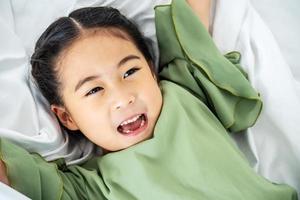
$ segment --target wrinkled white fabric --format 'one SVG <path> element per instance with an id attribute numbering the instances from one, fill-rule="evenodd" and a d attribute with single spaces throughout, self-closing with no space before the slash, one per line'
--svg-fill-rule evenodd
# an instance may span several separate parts
<path id="1" fill-rule="evenodd" d="M 242 52 L 242 65 L 247 72 L 252 85 L 260 92 L 264 105 L 261 115 L 254 127 L 250 128 L 246 136 L 235 136 L 241 148 L 255 169 L 265 177 L 272 181 L 280 183 L 286 183 L 297 189 L 298 193 L 300 192 L 300 128 L 299 124 L 300 120 L 300 91 L 299 76 L 300 68 L 291 67 L 287 62 L 287 58 L 282 53 L 272 33 L 249 2 L 245 0 L 219 0 L 216 4 L 216 13 L 213 26 L 213 37 L 219 47 L 224 53 L 229 51 L 236 50 Z M 300 51 L 292 53 L 300 55 Z M 293 66 L 296 66 L 299 60 L 296 61 Z M 290 40 L 285 37 L 283 39 Z M 288 61 L 292 62 L 292 58 Z"/>
<path id="2" fill-rule="evenodd" d="M 248 0 L 216 0 L 213 10 L 211 29 L 214 40 L 222 52 L 226 53 L 235 49 L 242 53 L 242 65 L 248 73 L 250 80 L 254 86 L 261 94 L 264 101 L 264 109 L 256 125 L 245 134 L 235 135 L 235 140 L 248 159 L 250 163 L 258 172 L 272 181 L 288 183 L 300 191 L 300 146 L 296 144 L 300 142 L 300 130 L 296 123 L 300 121 L 298 114 L 300 110 L 300 79 L 299 40 L 300 29 L 297 25 L 300 15 L 297 10 L 299 6 L 298 0 L 291 0 L 285 1 L 251 0 L 255 7 L 269 24 L 271 32 L 266 26 Z M 92 144 L 86 140 L 74 141 L 62 132 L 55 117 L 49 110 L 49 106 L 30 79 L 30 69 L 29 58 L 32 53 L 35 42 L 48 25 L 60 16 L 65 16 L 74 9 L 87 6 L 113 6 L 138 24 L 144 34 L 156 43 L 153 5 L 169 3 L 172 0 L 145 0 L 141 1 L 123 0 L 46 0 L 42 1 L 36 0 L 0 0 L 0 136 L 5 137 L 33 152 L 38 152 L 48 160 L 52 160 L 58 157 L 65 157 L 69 164 L 86 160 L 92 153 L 94 148 Z M 157 46 L 154 45 L 157 57 Z M 6 190 L 1 188 L 1 194 Z M 281 45 L 279 49 L 277 42 Z"/>
<path id="3" fill-rule="evenodd" d="M 0 199 L 7 200 L 29 200 L 29 198 L 25 196 L 18 192 L 17 192 L 10 187 L 9 187 L 6 185 L 0 182 Z"/>

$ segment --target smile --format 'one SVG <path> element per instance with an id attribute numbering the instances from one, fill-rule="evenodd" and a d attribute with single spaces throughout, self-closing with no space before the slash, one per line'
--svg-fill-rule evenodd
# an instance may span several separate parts
<path id="1" fill-rule="evenodd" d="M 146 114 L 139 114 L 132 117 L 131 118 L 124 121 L 117 127 L 118 132 L 122 134 L 123 135 L 128 136 L 132 136 L 136 135 L 140 133 L 144 130 L 145 130 L 148 124 L 148 120 Z"/>

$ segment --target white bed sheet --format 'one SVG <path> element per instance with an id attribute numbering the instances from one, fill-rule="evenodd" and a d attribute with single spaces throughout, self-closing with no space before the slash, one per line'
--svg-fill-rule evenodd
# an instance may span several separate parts
<path id="1" fill-rule="evenodd" d="M 245 154 L 251 164 L 259 173 L 273 181 L 288 183 L 300 191 L 300 129 L 298 125 L 300 117 L 296 114 L 300 113 L 300 62 L 298 58 L 300 54 L 300 28 L 299 24 L 300 15 L 296 10 L 300 8 L 298 0 L 276 1 L 264 0 L 216 0 L 212 27 L 214 40 L 224 53 L 234 50 L 238 50 L 243 54 L 242 63 L 249 75 L 251 82 L 260 92 L 264 101 L 264 109 L 255 127 L 248 130 L 247 134 L 234 136 L 238 145 Z M 0 0 L 0 114 L 0 136 L 8 138 L 24 147 L 30 151 L 37 151 L 49 160 L 59 157 L 65 157 L 69 163 L 87 159 L 93 151 L 93 145 L 85 140 L 74 143 L 61 131 L 55 117 L 49 111 L 47 104 L 30 80 L 29 75 L 29 57 L 33 51 L 34 43 L 46 27 L 59 16 L 65 15 L 74 9 L 85 6 L 114 6 L 130 18 L 135 20 L 147 37 L 150 37 L 155 43 L 154 13 L 151 7 L 156 4 L 169 2 L 171 0 L 144 0 L 144 2 L 128 0 L 69 0 L 64 1 L 58 0 L 33 1 L 19 0 Z M 260 17 L 266 21 L 267 27 Z"/>
<path id="2" fill-rule="evenodd" d="M 239 146 L 245 154 L 253 167 L 261 174 L 265 177 L 274 182 L 281 183 L 286 183 L 296 188 L 300 195 L 300 128 L 299 124 L 300 120 L 300 94 L 299 73 L 300 71 L 298 58 L 300 54 L 299 47 L 294 45 L 294 41 L 299 41 L 299 37 L 291 37 L 295 32 L 299 31 L 299 27 L 296 22 L 300 20 L 292 18 L 283 23 L 283 16 L 280 16 L 278 10 L 283 9 L 282 12 L 287 12 L 287 9 L 299 5 L 297 1 L 289 1 L 289 6 L 284 2 L 279 3 L 274 1 L 268 7 L 272 6 L 274 13 L 259 13 L 251 6 L 251 2 L 244 0 L 229 0 L 223 1 L 219 0 L 217 4 L 215 18 L 213 26 L 213 37 L 218 46 L 224 53 L 233 50 L 239 50 L 242 54 L 242 65 L 248 73 L 251 83 L 260 93 L 264 103 L 262 113 L 254 127 L 248 129 L 247 134 L 239 135 L 234 135 L 237 141 Z M 268 28 L 259 15 L 266 15 L 274 17 L 268 20 L 271 29 Z M 261 12 L 266 8 L 264 4 L 257 5 Z M 284 44 L 292 44 L 295 48 L 288 48 Z M 273 8 L 275 5 L 280 6 L 281 4 L 285 6 L 281 7 Z M 280 39 L 280 46 L 277 44 Z M 300 15 L 295 13 L 295 17 Z M 280 34 L 277 33 L 281 28 Z M 275 38 L 273 33 L 277 34 Z"/>

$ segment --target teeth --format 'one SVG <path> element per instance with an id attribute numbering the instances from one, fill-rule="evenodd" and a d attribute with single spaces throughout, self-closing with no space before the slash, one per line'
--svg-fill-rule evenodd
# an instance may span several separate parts
<path id="1" fill-rule="evenodd" d="M 145 123 L 144 119 L 141 123 L 140 127 L 142 127 L 144 124 Z"/>
<path id="2" fill-rule="evenodd" d="M 120 124 L 122 126 L 133 122 L 137 120 L 141 115 L 139 115 L 131 119 L 125 121 Z"/>

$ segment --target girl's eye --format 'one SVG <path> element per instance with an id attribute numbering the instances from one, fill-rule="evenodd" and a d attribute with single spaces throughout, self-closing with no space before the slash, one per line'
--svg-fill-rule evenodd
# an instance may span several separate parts
<path id="1" fill-rule="evenodd" d="M 102 87 L 96 87 L 92 89 L 84 96 L 88 96 L 94 94 L 103 89 Z"/>
<path id="2" fill-rule="evenodd" d="M 139 68 L 134 67 L 130 69 L 124 74 L 123 78 L 127 78 L 129 76 L 133 74 L 137 71 L 141 69 Z"/>

